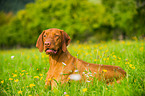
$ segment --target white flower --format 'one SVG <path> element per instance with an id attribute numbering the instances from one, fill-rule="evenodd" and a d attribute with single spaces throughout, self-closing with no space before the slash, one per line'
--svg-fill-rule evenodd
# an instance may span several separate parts
<path id="1" fill-rule="evenodd" d="M 11 56 L 11 59 L 15 58 L 13 57 L 15 56 Z"/>
<path id="2" fill-rule="evenodd" d="M 78 70 L 75 70 L 75 72 L 78 72 Z"/>
<path id="3" fill-rule="evenodd" d="M 81 75 L 79 74 L 72 74 L 68 77 L 72 80 L 75 80 L 76 81 L 81 79 Z"/>
<path id="4" fill-rule="evenodd" d="M 65 66 L 67 65 L 63 62 L 61 63 Z"/>
<path id="5" fill-rule="evenodd" d="M 68 93 L 64 92 L 64 96 L 65 95 Z"/>
<path id="6" fill-rule="evenodd" d="M 91 82 L 87 80 L 86 82 Z"/>

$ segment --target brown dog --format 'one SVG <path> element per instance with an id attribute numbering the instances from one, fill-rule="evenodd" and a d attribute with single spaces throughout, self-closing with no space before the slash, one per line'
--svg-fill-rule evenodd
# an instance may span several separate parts
<path id="1" fill-rule="evenodd" d="M 45 51 L 45 53 L 49 55 L 49 61 L 50 67 L 48 73 L 47 71 L 46 83 L 44 84 L 52 86 L 50 87 L 52 88 L 57 85 L 56 81 L 59 82 L 59 81 L 62 83 L 67 82 L 71 79 L 73 75 L 71 74 L 80 74 L 78 75 L 77 75 L 80 80 L 89 81 L 93 80 L 94 78 L 92 77 L 96 77 L 99 80 L 103 80 L 107 83 L 112 83 L 115 78 L 118 84 L 122 78 L 123 77 L 125 77 L 126 73 L 123 69 L 117 66 L 106 65 L 96 64 L 87 63 L 87 62 L 81 60 L 74 57 L 68 52 L 67 47 L 71 40 L 67 33 L 62 30 L 53 28 L 52 29 L 44 30 L 40 35 L 37 41 L 36 47 L 40 49 L 38 50 L 41 52 Z"/>

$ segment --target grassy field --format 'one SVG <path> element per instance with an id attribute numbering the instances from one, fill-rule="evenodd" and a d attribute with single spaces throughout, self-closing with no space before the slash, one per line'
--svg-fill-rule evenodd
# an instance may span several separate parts
<path id="1" fill-rule="evenodd" d="M 100 82 L 96 80 L 93 84 L 90 82 L 83 82 L 81 83 L 77 82 L 73 82 L 70 84 L 60 85 L 52 91 L 44 87 L 45 85 L 46 72 L 48 71 L 49 67 L 49 60 L 48 56 L 44 53 L 40 53 L 37 49 L 20 49 L 6 50 L 0 51 L 0 96 L 55 96 L 141 96 L 145 95 L 145 45 L 144 41 L 112 41 L 108 42 L 102 42 L 98 44 L 89 44 L 92 42 L 89 42 L 85 44 L 79 44 L 79 43 L 68 45 L 68 49 L 73 56 L 74 56 L 90 63 L 102 64 L 109 65 L 114 65 L 122 67 L 127 73 L 127 74 L 126 78 L 122 80 L 121 84 L 107 85 L 104 83 L 100 81 Z"/>

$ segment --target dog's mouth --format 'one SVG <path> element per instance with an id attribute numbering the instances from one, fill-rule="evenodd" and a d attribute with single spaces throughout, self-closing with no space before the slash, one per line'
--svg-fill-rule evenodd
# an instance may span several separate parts
<path id="1" fill-rule="evenodd" d="M 45 49 L 46 54 L 56 54 L 57 52 L 57 50 L 47 48 L 46 51 Z"/>

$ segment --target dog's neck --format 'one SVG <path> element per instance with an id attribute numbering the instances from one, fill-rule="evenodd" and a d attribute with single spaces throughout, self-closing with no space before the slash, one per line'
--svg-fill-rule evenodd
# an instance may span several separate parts
<path id="1" fill-rule="evenodd" d="M 67 60 L 70 60 L 68 59 L 72 57 L 72 56 L 68 51 L 67 49 L 64 53 L 62 50 L 59 50 L 57 54 L 53 55 L 49 55 L 49 62 L 51 66 L 52 64 L 50 63 L 54 62 L 54 64 L 53 65 L 58 63 L 67 62 Z M 65 60 L 65 61 L 64 62 L 64 60 Z"/>

